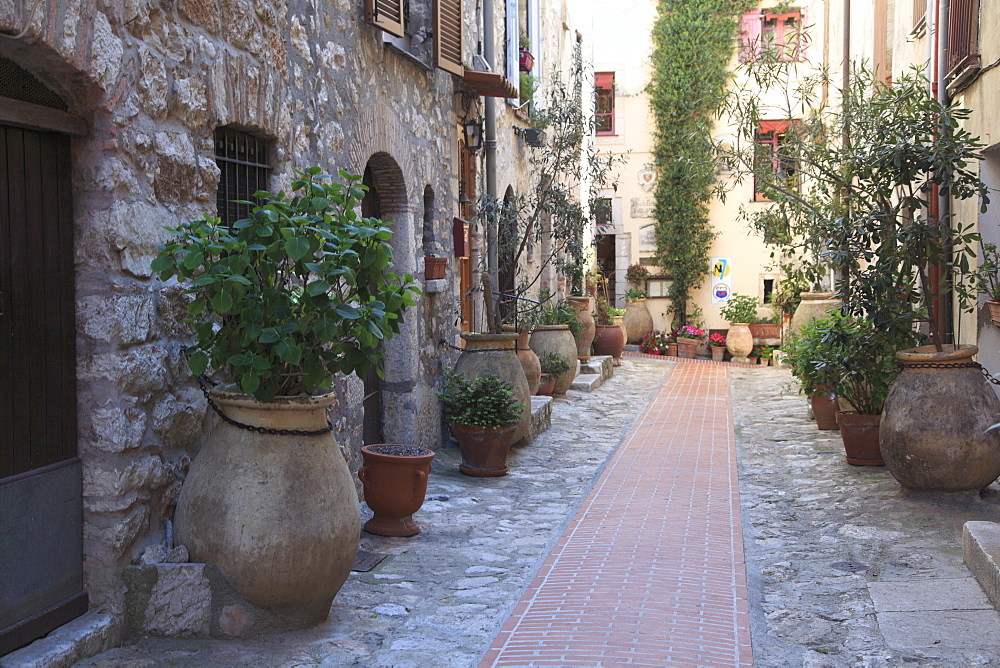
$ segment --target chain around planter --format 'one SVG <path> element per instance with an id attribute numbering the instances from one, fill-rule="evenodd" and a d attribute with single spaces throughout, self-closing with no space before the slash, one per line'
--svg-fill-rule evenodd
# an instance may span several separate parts
<path id="1" fill-rule="evenodd" d="M 510 352 L 522 349 L 516 347 L 516 343 L 514 348 L 479 348 L 473 349 L 456 346 L 443 339 L 439 343 L 440 346 L 449 348 L 456 351 L 473 353 L 480 352 Z"/>
<path id="2" fill-rule="evenodd" d="M 319 436 L 333 431 L 333 427 L 327 416 L 327 427 L 315 430 L 300 430 L 267 428 L 241 423 L 227 416 L 211 397 L 209 388 L 205 385 L 217 385 L 207 377 L 203 375 L 197 378 L 198 385 L 206 398 L 209 405 L 220 418 L 229 424 L 238 428 L 261 434 L 291 436 Z"/>
<path id="3" fill-rule="evenodd" d="M 909 368 L 974 368 L 978 369 L 989 383 L 1000 386 L 1000 379 L 995 378 L 988 370 L 979 363 L 974 361 L 967 362 L 947 364 L 949 363 L 916 363 L 900 364 L 904 369 Z"/>

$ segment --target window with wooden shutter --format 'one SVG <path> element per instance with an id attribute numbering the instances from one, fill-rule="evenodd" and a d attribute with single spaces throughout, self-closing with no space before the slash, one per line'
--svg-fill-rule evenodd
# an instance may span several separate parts
<path id="1" fill-rule="evenodd" d="M 464 75 L 463 56 L 463 31 L 462 8 L 461 0 L 436 0 L 434 7 L 435 65 L 440 68 L 453 74 L 460 76 Z"/>
<path id="2" fill-rule="evenodd" d="M 949 11 L 948 38 L 948 72 L 947 77 L 951 86 L 963 83 L 959 80 L 970 78 L 980 66 L 979 39 L 979 18 L 980 4 L 979 0 L 951 0 Z"/>
<path id="3" fill-rule="evenodd" d="M 518 12 L 518 0 L 505 0 L 505 26 L 506 30 L 505 39 L 505 70 L 507 78 L 518 92 L 519 98 L 520 86 L 519 43 Z M 509 103 L 515 107 L 520 103 L 516 99 L 509 99 Z"/>
<path id="4" fill-rule="evenodd" d="M 762 26 L 760 10 L 753 10 L 747 12 L 742 15 L 740 23 L 739 40 L 739 58 L 740 62 L 748 62 L 754 60 L 759 52 Z"/>
<path id="5" fill-rule="evenodd" d="M 595 77 L 595 114 L 596 134 L 601 135 L 611 135 L 615 134 L 614 113 L 614 72 L 596 72 Z"/>
<path id="6" fill-rule="evenodd" d="M 404 0 L 365 0 L 365 17 L 367 21 L 387 32 L 398 37 L 404 37 Z"/>

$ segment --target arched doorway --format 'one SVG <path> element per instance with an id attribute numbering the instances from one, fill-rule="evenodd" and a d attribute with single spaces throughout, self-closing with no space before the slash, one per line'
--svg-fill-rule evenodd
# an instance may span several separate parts
<path id="1" fill-rule="evenodd" d="M 20 121 L 0 122 L 0 528 L 0 655 L 24 645 L 87 611 L 88 602 L 82 583 L 82 470 L 77 454 L 74 238 L 70 168 L 70 134 L 83 134 L 86 124 L 66 112 L 67 107 L 61 99 L 13 61 L 0 56 L 0 106 Z"/>

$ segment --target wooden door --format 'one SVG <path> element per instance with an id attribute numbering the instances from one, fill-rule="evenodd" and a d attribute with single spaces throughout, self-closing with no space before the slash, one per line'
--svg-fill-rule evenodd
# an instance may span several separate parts
<path id="1" fill-rule="evenodd" d="M 8 653 L 87 611 L 87 598 L 82 589 L 82 499 L 81 466 L 77 455 L 74 257 L 69 138 L 61 134 L 0 125 L 0 565 L 0 655 Z"/>

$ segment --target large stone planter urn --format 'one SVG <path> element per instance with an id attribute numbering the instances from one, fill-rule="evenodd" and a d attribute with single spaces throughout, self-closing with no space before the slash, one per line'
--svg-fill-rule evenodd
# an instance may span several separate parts
<path id="1" fill-rule="evenodd" d="M 640 299 L 634 301 L 626 302 L 626 311 L 623 318 L 623 322 L 626 329 L 628 343 L 639 343 L 643 337 L 653 331 L 653 319 L 646 306 L 646 299 Z"/>
<path id="2" fill-rule="evenodd" d="M 731 323 L 726 338 L 726 348 L 730 353 L 735 363 L 748 363 L 748 356 L 753 350 L 753 336 L 747 323 Z"/>
<path id="3" fill-rule="evenodd" d="M 583 327 L 579 337 L 576 341 L 578 356 L 583 362 L 590 359 L 591 345 L 595 337 L 596 331 L 596 323 L 590 310 L 591 298 L 580 296 L 572 296 L 567 298 L 569 302 L 578 312 L 577 317 Z"/>
<path id="4" fill-rule="evenodd" d="M 612 325 L 597 325 L 593 348 L 595 355 L 609 355 L 613 357 L 615 366 L 619 364 L 625 343 L 625 335 L 623 330 L 618 324 Z"/>
<path id="5" fill-rule="evenodd" d="M 892 387 L 885 403 L 880 431 L 880 448 L 887 468 L 902 487 L 909 490 L 946 492 L 980 490 L 991 484 L 1000 474 L 1000 432 L 986 430 L 1000 419 L 1000 402 L 971 358 L 979 351 L 976 346 L 961 346 L 957 351 L 948 346 L 939 354 L 932 345 L 897 352 L 896 356 L 903 368 Z M 919 366 L 933 363 L 934 367 Z"/>
<path id="6" fill-rule="evenodd" d="M 806 292 L 801 294 L 801 301 L 794 312 L 786 334 L 790 338 L 798 334 L 802 327 L 813 320 L 828 317 L 831 310 L 840 306 L 840 300 L 834 298 L 835 292 L 818 292 L 814 293 Z"/>
<path id="7" fill-rule="evenodd" d="M 333 599 L 349 575 L 359 543 L 360 513 L 355 487 L 342 452 L 329 432 L 311 436 L 256 433 L 219 421 L 193 463 L 182 488 L 175 519 L 177 543 L 187 546 L 193 561 L 217 564 L 237 591 L 254 605 L 277 612 L 290 628 L 304 628 L 326 619 Z M 327 425 L 326 410 L 336 399 L 335 393 L 312 397 L 279 397 L 267 404 L 235 391 L 232 385 L 214 389 L 212 397 L 227 417 L 241 423 L 262 428 L 308 431 L 321 430 Z"/>
<path id="8" fill-rule="evenodd" d="M 518 337 L 516 347 L 516 354 L 524 372 L 529 389 L 532 395 L 537 394 L 541 375 L 541 369 L 538 357 L 530 347 L 529 343 L 531 334 L 531 330 L 523 328 L 517 331 Z M 511 332 L 515 331 L 513 325 L 503 325 L 504 332 Z"/>
<path id="9" fill-rule="evenodd" d="M 465 346 L 455 365 L 455 369 L 471 380 L 486 374 L 494 374 L 510 385 L 516 401 L 522 405 L 522 417 L 515 427 L 512 443 L 516 443 L 528 435 L 530 429 L 531 413 L 531 393 L 524 371 L 516 353 L 518 335 L 514 333 L 489 334 L 485 333 L 462 333 L 462 337 L 465 342 Z"/>
<path id="10" fill-rule="evenodd" d="M 567 360 L 570 365 L 569 370 L 555 377 L 554 394 L 565 394 L 574 379 L 578 374 L 580 365 L 577 356 L 576 342 L 568 326 L 564 325 L 543 325 L 537 327 L 532 333 L 530 339 L 530 347 L 540 357 L 546 353 L 553 352 Z"/>

